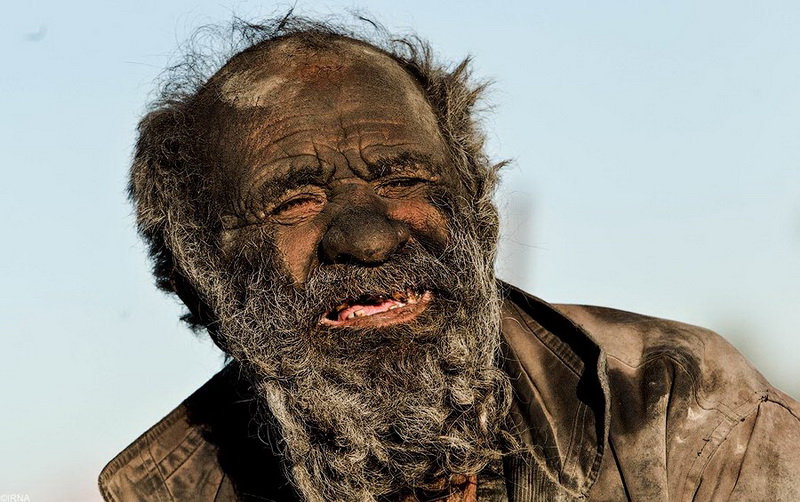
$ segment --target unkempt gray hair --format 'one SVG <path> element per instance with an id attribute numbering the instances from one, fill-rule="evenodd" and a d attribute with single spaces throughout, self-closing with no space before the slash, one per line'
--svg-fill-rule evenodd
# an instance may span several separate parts
<path id="1" fill-rule="evenodd" d="M 355 40 L 375 47 L 394 60 L 418 82 L 433 110 L 448 148 L 452 164 L 466 189 L 469 204 L 475 209 L 482 240 L 495 258 L 493 248 L 497 238 L 497 215 L 492 199 L 500 164 L 492 164 L 484 152 L 485 136 L 475 117 L 476 106 L 486 87 L 486 83 L 475 83 L 471 77 L 469 57 L 454 66 L 436 62 L 429 44 L 415 35 L 400 37 L 392 35 L 374 22 L 360 18 L 361 30 L 338 23 L 316 21 L 289 13 L 284 16 L 256 24 L 237 20 L 224 27 L 209 27 L 200 29 L 184 48 L 182 62 L 165 71 L 158 93 L 138 127 L 139 134 L 130 176 L 129 195 L 135 206 L 138 229 L 148 246 L 157 285 L 164 290 L 177 293 L 181 287 L 176 282 L 187 280 L 192 257 L 208 256 L 219 248 L 220 212 L 209 192 L 207 171 L 213 163 L 213 153 L 201 141 L 204 123 L 199 117 L 198 97 L 211 77 L 228 61 L 243 51 L 288 38 L 313 46 L 343 39 Z M 203 309 L 189 305 L 191 312 L 185 318 L 193 327 L 205 326 L 212 321 L 196 314 Z M 202 293 L 189 301 L 203 304 Z"/>

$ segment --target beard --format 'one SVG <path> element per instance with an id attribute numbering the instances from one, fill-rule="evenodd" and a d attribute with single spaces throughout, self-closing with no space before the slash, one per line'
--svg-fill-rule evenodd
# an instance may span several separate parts
<path id="1" fill-rule="evenodd" d="M 497 367 L 500 341 L 499 297 L 493 271 L 494 243 L 481 243 L 475 226 L 465 217 L 452 216 L 448 246 L 436 255 L 413 239 L 381 266 L 369 267 L 345 264 L 321 265 L 312 270 L 301 289 L 272 260 L 208 271 L 203 280 L 213 294 L 207 294 L 216 317 L 214 338 L 241 364 L 264 409 L 262 425 L 278 428 L 290 477 L 306 501 L 372 501 L 408 495 L 416 490 L 446 487 L 451 476 L 476 474 L 501 456 L 505 442 L 513 440 L 503 431 L 511 397 L 509 378 Z M 412 321 L 377 327 L 338 327 L 319 322 L 343 300 L 408 291 L 430 294 L 432 301 Z"/>

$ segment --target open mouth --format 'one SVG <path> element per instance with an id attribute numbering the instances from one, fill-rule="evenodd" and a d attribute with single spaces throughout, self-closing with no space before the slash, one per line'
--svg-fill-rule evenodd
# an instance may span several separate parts
<path id="1" fill-rule="evenodd" d="M 333 326 L 379 326 L 410 321 L 426 309 L 433 296 L 429 290 L 421 293 L 410 290 L 388 294 L 363 295 L 357 298 L 344 300 L 335 308 L 329 311 L 321 318 L 320 323 Z"/>

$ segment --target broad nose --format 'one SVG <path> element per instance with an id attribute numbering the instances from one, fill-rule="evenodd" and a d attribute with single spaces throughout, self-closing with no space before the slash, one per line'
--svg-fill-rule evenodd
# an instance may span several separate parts
<path id="1" fill-rule="evenodd" d="M 390 256 L 407 242 L 410 236 L 408 226 L 403 222 L 390 219 L 381 211 L 376 208 L 367 206 L 350 208 L 337 216 L 323 237 L 320 243 L 320 257 L 323 263 L 357 263 L 365 265 L 378 265 L 388 260 Z"/>

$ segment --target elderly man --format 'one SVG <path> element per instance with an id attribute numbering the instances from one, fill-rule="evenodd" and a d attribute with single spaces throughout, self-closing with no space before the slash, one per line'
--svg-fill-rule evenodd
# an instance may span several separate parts
<path id="1" fill-rule="evenodd" d="M 800 500 L 800 406 L 771 385 L 719 336 L 696 327 L 603 308 L 550 305 L 494 278 L 497 216 L 491 200 L 498 171 L 482 151 L 483 138 L 470 113 L 482 89 L 470 85 L 466 62 L 451 71 L 434 63 L 428 48 L 415 39 L 382 46 L 309 21 L 286 19 L 269 26 L 248 27 L 252 45 L 230 58 L 216 73 L 189 86 L 172 85 L 141 123 L 130 185 L 140 230 L 149 245 L 158 286 L 179 296 L 188 308 L 187 321 L 209 334 L 230 359 L 228 366 L 108 464 L 99 480 L 106 500 L 507 501 L 552 500 Z"/>

